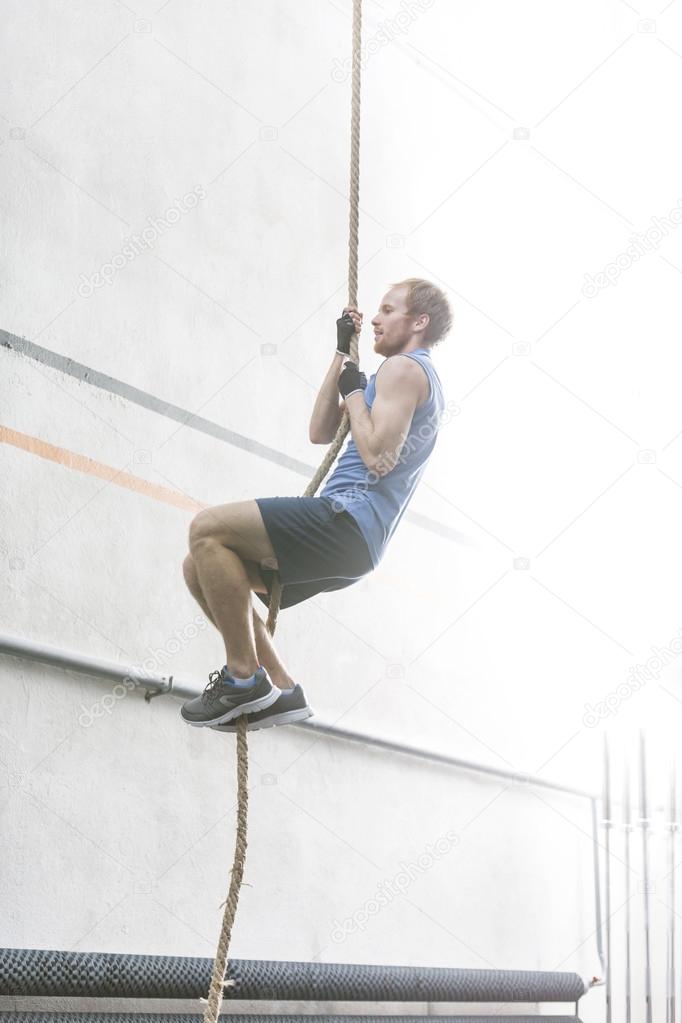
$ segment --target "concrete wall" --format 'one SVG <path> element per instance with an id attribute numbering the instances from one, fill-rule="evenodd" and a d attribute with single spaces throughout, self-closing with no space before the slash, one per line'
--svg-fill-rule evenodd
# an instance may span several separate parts
<path id="1" fill-rule="evenodd" d="M 455 330 L 433 356 L 453 410 L 424 479 L 378 570 L 359 584 L 282 612 L 276 641 L 321 719 L 462 756 L 596 788 L 603 721 L 642 706 L 640 690 L 604 703 L 651 650 L 677 634 L 682 450 L 675 323 L 682 255 L 675 221 L 626 265 L 629 240 L 678 207 L 680 142 L 666 117 L 682 75 L 682 14 L 672 7 L 652 28 L 626 5 L 365 3 L 359 303 L 367 324 L 389 282 L 424 275 L 447 289 L 456 313 Z M 0 161 L 3 185 L 1 328 L 59 357 L 1 349 L 3 630 L 18 635 L 192 678 L 199 689 L 222 659 L 221 638 L 201 621 L 180 575 L 191 517 L 199 506 L 302 491 L 325 451 L 307 440 L 308 418 L 335 345 L 334 322 L 346 300 L 350 10 L 347 2 L 198 3 L 26 2 L 8 4 L 10 26 L 1 62 Z M 231 953 L 238 957 L 597 971 L 587 804 L 329 740 L 289 727 L 252 737 L 250 853 Z M 3 847 L 1 945 L 212 956 L 233 852 L 234 739 L 183 725 L 176 700 L 129 695 L 95 718 L 108 687 L 87 678 L 3 658 L 0 781 Z M 449 831 L 458 839 L 377 912 L 372 899 Z M 219 425 L 218 437 L 176 421 L 165 402 Z M 68 358 L 113 378 L 109 389 L 69 374 Z M 360 341 L 364 371 L 377 369 L 369 335 Z M 598 992 L 584 1002 L 584 1020 L 600 1018 Z"/>

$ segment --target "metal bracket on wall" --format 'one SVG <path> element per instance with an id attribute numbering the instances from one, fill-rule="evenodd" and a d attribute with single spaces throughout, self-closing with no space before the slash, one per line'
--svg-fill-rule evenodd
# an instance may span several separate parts
<path id="1" fill-rule="evenodd" d="M 171 692 L 173 684 L 173 675 L 168 678 L 167 684 L 162 688 L 146 688 L 145 694 L 144 698 L 146 702 L 150 702 L 152 698 L 163 694 L 167 694 Z"/>

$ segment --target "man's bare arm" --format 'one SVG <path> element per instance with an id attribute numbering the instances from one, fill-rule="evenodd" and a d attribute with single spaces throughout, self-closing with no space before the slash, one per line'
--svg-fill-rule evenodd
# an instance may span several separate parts
<path id="1" fill-rule="evenodd" d="M 342 418 L 344 403 L 339 404 L 338 380 L 343 367 L 344 356 L 335 353 L 317 397 L 311 417 L 309 428 L 309 440 L 315 444 L 330 444 L 336 434 Z"/>
<path id="2" fill-rule="evenodd" d="M 328 370 L 315 402 L 309 426 L 309 440 L 315 444 L 331 444 L 338 430 L 346 405 L 345 401 L 340 401 L 338 382 L 345 361 L 347 357 L 336 351 L 332 363 Z M 349 313 L 355 325 L 356 334 L 360 333 L 363 315 L 354 307 L 346 306 L 343 313 Z"/>
<path id="3" fill-rule="evenodd" d="M 376 391 L 372 409 L 368 409 L 362 392 L 358 391 L 348 396 L 347 402 L 353 440 L 367 468 L 382 477 L 394 468 L 408 434 L 413 416 L 420 399 L 423 371 L 414 364 L 414 360 L 399 358 L 391 358 L 385 360 L 376 376 Z"/>

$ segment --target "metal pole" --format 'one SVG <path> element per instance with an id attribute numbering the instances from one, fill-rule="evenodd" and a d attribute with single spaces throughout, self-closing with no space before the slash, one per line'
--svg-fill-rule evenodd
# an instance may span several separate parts
<path id="1" fill-rule="evenodd" d="M 645 989 L 646 1023 L 652 1023 L 651 953 L 650 944 L 650 914 L 649 881 L 649 849 L 648 836 L 650 824 L 648 817 L 646 750 L 644 734 L 640 730 L 639 741 L 640 791 L 640 823 L 642 831 L 642 874 L 643 878 L 645 957 Z"/>
<path id="2" fill-rule="evenodd" d="M 605 903 L 606 925 L 606 987 L 605 991 L 606 1003 L 606 1023 L 612 1023 L 612 951 L 611 928 L 611 873 L 610 852 L 612 823 L 611 819 L 610 770 L 610 754 L 608 737 L 605 732 L 603 747 L 603 823 L 605 830 Z"/>
<path id="3" fill-rule="evenodd" d="M 631 844 L 632 822 L 630 773 L 630 763 L 626 760 L 624 766 L 624 849 L 625 871 L 625 981 L 626 1023 L 631 1023 L 632 1013 L 632 984 L 631 961 Z"/>
<path id="4" fill-rule="evenodd" d="M 594 799 L 594 794 L 586 790 L 553 782 L 536 775 L 511 771 L 427 750 L 407 744 L 381 738 L 327 724 L 316 718 L 294 723 L 301 729 L 330 735 L 337 738 L 361 742 L 383 749 L 425 759 L 429 761 L 506 780 L 516 784 L 526 784 L 588 799 Z"/>
<path id="5" fill-rule="evenodd" d="M 145 689 L 185 699 L 200 695 L 200 690 L 189 682 L 148 672 L 136 666 L 131 668 L 120 664 L 16 637 L 0 634 L 0 653 L 32 660 L 53 666 L 117 682 L 128 680 Z M 551 781 L 536 775 L 518 772 L 440 753 L 419 747 L 328 724 L 316 717 L 311 720 L 294 723 L 294 727 L 340 739 L 356 742 L 440 764 L 520 784 L 543 788 L 591 800 L 596 797 L 593 792 Z"/>
<path id="6" fill-rule="evenodd" d="M 597 806 L 597 799 L 592 799 L 591 804 L 591 818 L 593 845 L 593 875 L 595 880 L 594 887 L 594 893 L 597 949 L 602 972 L 602 976 L 606 977 L 607 967 L 604 949 L 601 892 L 599 845 L 599 824 Z"/>
<path id="7" fill-rule="evenodd" d="M 35 641 L 7 635 L 0 635 L 0 653 L 32 660 L 52 666 L 81 673 L 119 683 L 129 680 L 138 686 L 162 692 L 168 691 L 173 676 L 164 676 L 144 670 L 138 666 L 129 667 L 114 661 L 109 661 L 89 655 L 85 656 L 76 651 L 69 651 Z M 198 695 L 196 689 L 172 681 L 172 689 L 175 694 L 184 698 L 189 698 Z"/>
<path id="8" fill-rule="evenodd" d="M 677 769 L 676 758 L 673 753 L 671 768 L 669 799 L 669 816 L 668 829 L 669 833 L 668 864 L 669 871 L 668 906 L 669 910 L 668 927 L 667 1003 L 666 1008 L 666 1023 L 676 1023 L 676 928 L 675 909 L 676 895 L 675 872 L 675 842 L 677 826 Z"/>

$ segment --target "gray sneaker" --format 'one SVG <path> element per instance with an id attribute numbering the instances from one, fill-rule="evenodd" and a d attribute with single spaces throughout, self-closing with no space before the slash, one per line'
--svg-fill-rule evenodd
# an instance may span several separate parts
<path id="1" fill-rule="evenodd" d="M 247 731 L 256 730 L 293 722 L 303 720 L 311 716 L 313 712 L 307 703 L 303 690 L 299 684 L 295 684 L 293 688 L 280 690 L 280 694 L 275 702 L 265 709 L 247 714 Z M 236 732 L 237 728 L 236 722 L 222 724 L 216 724 L 211 726 L 216 730 L 228 732 Z"/>
<path id="2" fill-rule="evenodd" d="M 210 673 L 209 682 L 202 694 L 185 702 L 181 709 L 182 718 L 189 724 L 195 726 L 212 726 L 230 721 L 245 713 L 262 710 L 274 704 L 282 691 L 272 683 L 265 668 L 260 666 L 255 674 L 253 684 L 246 686 L 235 686 L 233 677 L 225 666 L 221 669 Z"/>

